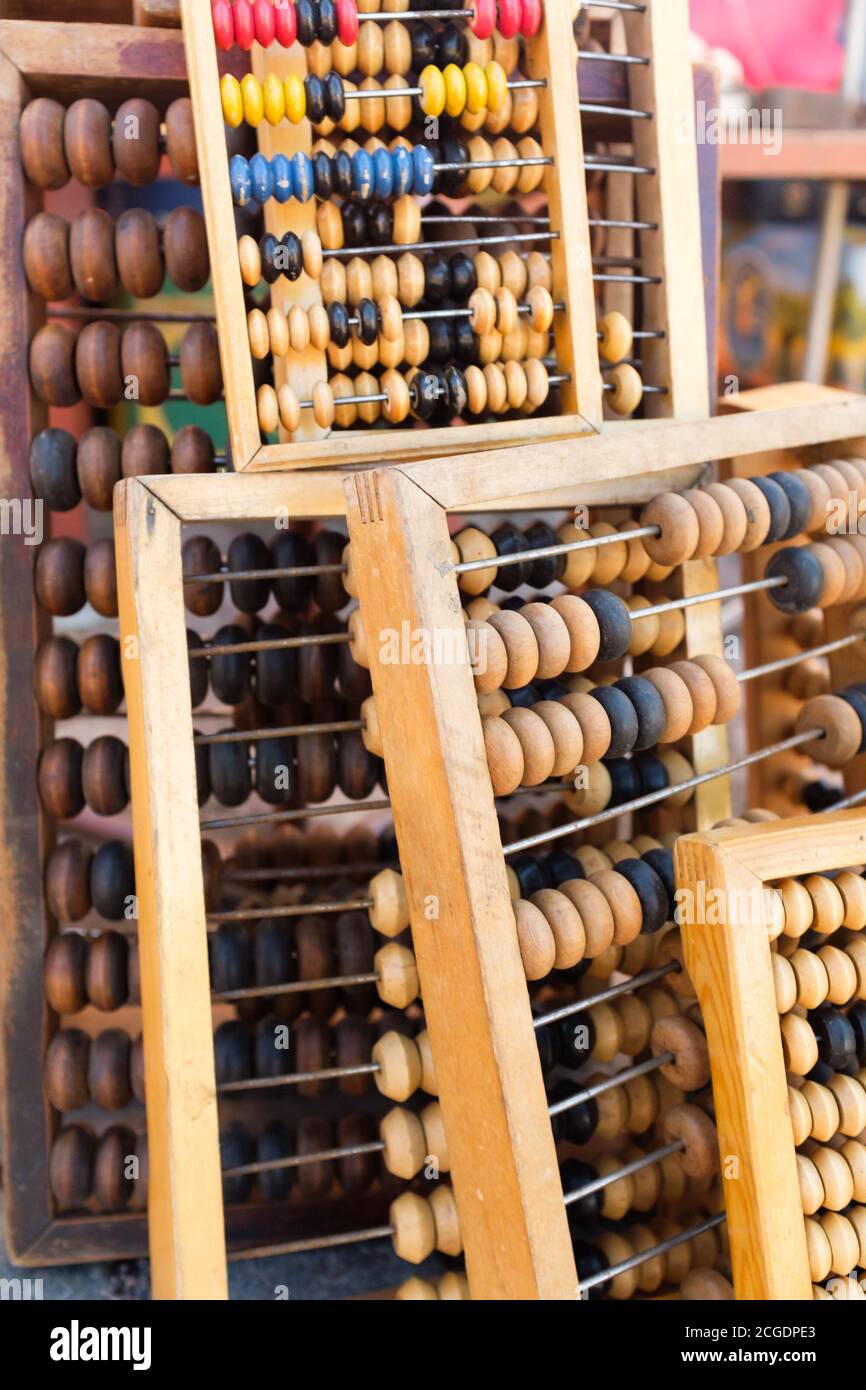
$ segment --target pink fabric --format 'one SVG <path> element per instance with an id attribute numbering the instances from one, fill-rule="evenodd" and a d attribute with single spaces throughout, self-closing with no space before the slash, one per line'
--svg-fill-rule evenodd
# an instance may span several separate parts
<path id="1" fill-rule="evenodd" d="M 845 0 L 690 0 L 692 28 L 711 45 L 724 47 L 734 53 L 744 65 L 748 85 L 758 88 L 777 85 L 797 86 L 818 90 L 839 90 L 844 63 L 842 43 Z"/>

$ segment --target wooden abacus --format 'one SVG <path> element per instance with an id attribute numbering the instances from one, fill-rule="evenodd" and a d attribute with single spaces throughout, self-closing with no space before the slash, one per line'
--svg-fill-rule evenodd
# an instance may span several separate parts
<path id="1" fill-rule="evenodd" d="M 537 0 L 457 6 L 445 28 L 428 25 L 423 12 L 328 1 L 323 5 L 217 0 L 212 9 L 193 0 L 182 7 L 192 95 L 203 149 L 203 193 L 213 251 L 214 285 L 233 451 L 237 469 L 403 459 L 588 434 L 602 426 L 605 402 L 617 414 L 700 419 L 710 411 L 701 357 L 703 284 L 692 80 L 685 3 L 623 5 L 627 43 L 600 54 L 598 42 L 577 50 L 568 5 Z M 590 219 L 584 177 L 566 191 L 562 170 L 639 184 L 628 218 L 612 210 Z M 611 309 L 597 321 L 597 297 L 616 283 L 642 292 L 643 319 Z M 250 73 L 218 79 L 217 50 L 250 51 Z M 220 130 L 256 129 L 257 153 L 227 155 Z M 239 241 L 233 206 L 261 208 L 263 225 L 251 221 Z M 616 156 L 586 151 L 588 140 L 607 142 L 612 125 Z M 622 255 L 617 232 L 639 237 L 640 255 Z M 432 145 L 430 131 L 445 118 L 449 133 Z M 590 69 L 584 98 L 578 90 L 577 66 Z M 629 95 L 605 70 L 626 71 Z M 465 210 L 465 193 L 482 197 L 481 209 Z M 610 255 L 595 250 L 608 232 L 614 234 Z M 445 242 L 436 224 L 455 221 Z M 369 138 L 363 145 L 351 137 L 360 125 Z M 393 137 L 389 146 L 377 134 L 386 124 Z"/>
<path id="2" fill-rule="evenodd" d="M 866 1298 L 866 1010 L 866 885 L 863 878 L 866 824 L 862 810 L 849 810 L 681 837 L 675 851 L 678 881 L 686 904 L 701 900 L 714 906 L 698 919 L 684 906 L 682 935 L 686 966 L 701 1007 L 709 1050 L 734 1287 L 740 1299 Z"/>
<path id="3" fill-rule="evenodd" d="M 673 917 L 670 833 L 730 818 L 732 772 L 773 755 L 773 745 L 729 761 L 725 727 L 752 672 L 735 673 L 722 658 L 716 555 L 758 548 L 780 517 L 776 506 L 761 515 L 736 488 L 697 484 L 704 458 L 758 455 L 772 438 L 800 448 L 861 428 L 863 404 L 841 396 L 819 406 L 741 413 L 700 427 L 666 422 L 652 431 L 653 449 L 621 451 L 603 434 L 587 444 L 578 462 L 550 444 L 533 493 L 520 493 L 521 460 L 508 450 L 366 473 L 128 480 L 116 494 L 121 623 L 134 655 L 125 663 L 140 909 L 150 1149 L 150 1222 L 156 1297 L 223 1297 L 226 1289 L 217 1098 L 206 937 L 226 913 L 208 904 L 200 875 L 193 700 L 183 697 L 191 665 L 273 653 L 316 645 L 314 634 L 220 638 L 187 656 L 182 527 L 221 520 L 346 517 L 350 542 L 345 581 L 360 610 L 330 638 L 370 666 L 374 692 L 354 729 L 371 755 L 384 758 L 403 881 L 381 880 L 331 910 L 367 912 L 387 939 L 361 977 L 323 974 L 318 989 L 374 984 L 385 1002 L 416 1019 L 420 991 L 426 1032 L 415 1043 L 389 1035 L 366 1064 L 390 1099 L 403 1106 L 420 1086 L 438 1094 L 453 1188 L 438 1186 L 429 1202 L 409 1185 L 382 1222 L 301 1239 L 229 1242 L 233 1259 L 389 1236 L 407 1260 L 464 1252 L 474 1298 L 570 1298 L 602 1289 L 619 1298 L 683 1283 L 683 1296 L 730 1296 L 716 1231 L 725 1221 L 712 1180 L 715 1149 L 707 1102 L 684 1105 L 681 1093 L 705 1091 L 706 1048 L 688 1000 Z M 466 527 L 450 542 L 447 515 L 554 507 L 588 501 L 609 507 L 647 503 L 637 520 L 576 535 L 574 527 Z M 835 764 L 859 745 L 863 730 L 837 706 L 813 708 L 784 742 Z M 294 583 L 311 573 L 304 553 L 245 572 L 243 559 L 211 569 L 187 551 L 186 588 L 263 580 Z M 827 578 L 811 548 L 792 546 L 758 582 L 767 593 L 823 600 Z M 425 1127 L 399 1115 L 378 1140 L 409 1184 L 440 1117 Z M 538 809 L 516 833 L 496 792 L 564 791 L 562 776 L 576 761 L 587 775 L 554 811 Z M 536 587 L 560 581 L 582 597 L 496 608 L 482 596 L 487 583 L 513 590 L 507 571 Z M 648 612 L 638 595 L 587 586 L 587 555 L 599 577 L 638 586 L 656 565 L 676 587 Z M 385 636 L 432 633 L 461 661 L 389 658 Z M 546 1094 L 562 1073 L 624 1053 L 636 1060 L 613 1078 Z M 265 740 L 334 738 L 336 725 L 276 729 L 265 724 L 233 734 L 234 746 Z M 654 1209 L 659 1220 L 595 1236 L 594 1219 Z M 339 1147 L 275 1158 L 275 1167 L 349 1156 Z M 466 631 L 482 634 L 487 664 L 473 673 L 465 656 Z M 344 1074 L 321 1054 L 318 1067 L 298 1068 L 303 1085 Z M 635 672 L 608 686 L 610 666 L 630 652 Z M 584 1145 L 599 1132 L 615 1141 L 615 1161 Z M 672 666 L 652 666 L 650 655 L 671 654 L 672 639 L 684 655 Z M 591 1038 L 581 1043 L 568 1021 L 586 1013 Z M 658 1121 L 662 1146 L 633 1146 Z M 404 1297 L 442 1296 L 411 1280 Z M 630 834 L 621 818 L 648 814 Z M 583 973 L 595 993 L 570 988 Z M 678 613 L 673 640 L 660 624 Z M 602 661 L 596 682 L 582 672 Z M 274 807 L 267 821 L 294 814 Z"/>

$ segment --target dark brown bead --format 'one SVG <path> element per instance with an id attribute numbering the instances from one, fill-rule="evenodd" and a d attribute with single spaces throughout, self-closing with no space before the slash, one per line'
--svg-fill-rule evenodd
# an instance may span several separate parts
<path id="1" fill-rule="evenodd" d="M 223 807 L 235 807 L 243 804 L 251 794 L 252 782 L 246 746 L 240 742 L 208 745 L 209 776 L 212 794 Z M 231 730 L 222 730 L 219 732 L 231 732 Z"/>
<path id="2" fill-rule="evenodd" d="M 179 207 L 172 210 L 167 217 L 163 232 L 163 250 L 167 272 L 174 285 L 183 293 L 196 293 L 204 288 L 209 278 L 210 272 L 208 247 L 205 223 L 201 213 L 192 208 Z"/>
<path id="3" fill-rule="evenodd" d="M 86 1105 L 89 1099 L 88 1076 L 88 1060 L 90 1048 L 90 1040 L 87 1034 L 76 1028 L 68 1028 L 57 1032 L 50 1041 L 45 1054 L 43 1072 L 46 1097 L 54 1108 L 62 1112 L 76 1110 Z"/>
<path id="4" fill-rule="evenodd" d="M 82 782 L 82 769 L 84 753 L 81 744 L 74 738 L 60 738 L 47 745 L 40 754 L 37 773 L 38 792 L 43 808 L 48 815 L 59 820 L 72 819 L 80 813 L 84 805 L 84 794 Z"/>
<path id="5" fill-rule="evenodd" d="M 103 1110 L 114 1111 L 124 1108 L 132 1098 L 130 1079 L 131 1041 L 128 1034 L 119 1029 L 106 1029 L 93 1038 L 90 1049 L 88 1072 L 89 1091 L 92 1102 Z"/>
<path id="6" fill-rule="evenodd" d="M 38 553 L 34 570 L 34 588 L 37 600 L 42 607 L 54 616 L 69 615 L 78 612 L 86 602 L 84 581 L 85 549 L 81 542 L 68 537 L 63 537 L 46 542 Z"/>
<path id="7" fill-rule="evenodd" d="M 102 844 L 93 856 L 90 879 L 91 896 L 94 909 L 105 918 L 112 921 L 131 920 L 135 889 L 133 856 L 130 845 L 123 841 L 113 840 Z M 124 979 L 124 995 L 127 987 Z M 125 963 L 126 955 L 124 950 L 123 957 Z"/>
<path id="8" fill-rule="evenodd" d="M 299 649 L 299 670 L 298 677 L 300 698 L 308 705 L 318 706 L 333 695 L 338 663 L 337 644 L 307 644 Z M 341 625 L 331 617 L 323 615 L 318 622 L 304 626 L 301 630 L 304 635 L 324 635 L 339 632 Z"/>
<path id="9" fill-rule="evenodd" d="M 297 919 L 295 926 L 295 939 L 298 981 L 315 981 L 331 978 L 336 974 L 333 929 L 331 921 L 325 916 L 312 914 Z M 313 1015 L 329 1019 L 337 1004 L 337 990 L 332 988 L 310 990 L 306 997 L 307 1009 Z"/>
<path id="10" fill-rule="evenodd" d="M 205 659 L 197 659 L 189 655 L 188 666 L 190 678 L 190 689 L 192 708 L 195 709 L 204 702 L 209 688 L 208 665 Z M 204 650 L 204 643 L 198 634 L 191 629 L 187 629 L 187 645 L 190 652 Z"/>
<path id="11" fill-rule="evenodd" d="M 342 851 L 344 862 L 351 864 L 372 864 L 378 862 L 378 837 L 374 829 L 368 824 L 364 822 L 359 822 L 342 835 Z"/>
<path id="12" fill-rule="evenodd" d="M 84 187 L 103 188 L 113 181 L 115 174 L 111 145 L 111 119 L 107 108 L 100 102 L 91 98 L 83 98 L 73 103 L 66 113 L 64 137 L 66 157 L 72 174 Z"/>
<path id="13" fill-rule="evenodd" d="M 36 433 L 31 444 L 29 462 L 30 477 L 34 495 L 53 511 L 69 511 L 82 499 L 76 471 L 76 442 L 66 429 L 46 428 Z"/>
<path id="14" fill-rule="evenodd" d="M 90 207 L 80 211 L 73 220 L 70 230 L 70 255 L 72 274 L 78 291 L 84 298 L 97 303 L 107 303 L 116 295 L 118 287 L 118 271 L 116 262 L 114 225 L 110 214 L 102 208 Z"/>
<path id="15" fill-rule="evenodd" d="M 123 477 L 138 477 L 152 475 L 162 475 L 170 472 L 168 440 L 162 430 L 151 424 L 143 423 L 134 426 L 126 433 L 123 439 L 121 454 L 121 467 Z"/>
<path id="16" fill-rule="evenodd" d="M 128 969 L 128 1003 L 132 1005 L 141 1005 L 141 997 L 140 951 L 137 938 L 129 939 Z"/>
<path id="17" fill-rule="evenodd" d="M 264 540 L 257 533 L 245 532 L 234 536 L 228 549 L 227 560 L 228 569 L 235 573 L 266 570 L 270 567 L 270 552 Z M 271 593 L 271 584 L 269 579 L 235 581 L 229 585 L 232 602 L 239 611 L 252 614 L 267 606 Z"/>
<path id="18" fill-rule="evenodd" d="M 81 770 L 81 779 L 84 796 L 89 807 L 98 815 L 113 816 L 124 810 L 129 800 L 128 777 L 128 751 L 126 745 L 118 738 L 108 735 L 96 738 L 84 751 Z"/>
<path id="19" fill-rule="evenodd" d="M 76 344 L 75 367 L 80 391 L 83 398 L 88 404 L 98 409 L 110 409 L 124 398 L 124 374 L 121 369 L 121 332 L 115 323 L 106 321 L 90 322 L 82 328 Z"/>
<path id="20" fill-rule="evenodd" d="M 182 549 L 183 575 L 190 575 L 219 573 L 222 567 L 222 557 L 218 548 L 209 537 L 202 535 L 189 536 Z M 224 595 L 224 585 L 220 583 L 193 582 L 184 584 L 184 600 L 187 610 L 199 617 L 211 616 L 220 608 Z"/>
<path id="21" fill-rule="evenodd" d="M 49 1178 L 52 1195 L 60 1212 L 83 1208 L 91 1196 L 96 1141 L 92 1131 L 80 1125 L 71 1125 L 64 1129 L 56 1138 L 52 1147 L 49 1163 Z"/>
<path id="22" fill-rule="evenodd" d="M 305 1016 L 297 1024 L 293 1034 L 294 1054 L 294 1072 L 305 1073 L 328 1069 L 333 1065 L 331 1048 L 332 1044 L 331 1029 L 321 1017 Z M 325 1080 L 301 1082 L 295 1088 L 300 1095 L 310 1098 L 318 1097 L 332 1088 L 333 1082 Z"/>
<path id="23" fill-rule="evenodd" d="M 43 981 L 46 1000 L 55 1013 L 62 1015 L 75 1014 L 85 1007 L 87 1002 L 86 981 L 86 964 L 88 952 L 88 943 L 86 938 L 76 931 L 58 933 L 51 941 L 46 952 L 43 965 Z"/>
<path id="24" fill-rule="evenodd" d="M 156 107 L 150 102 L 141 98 L 132 98 L 121 105 L 115 114 L 113 134 L 113 153 L 118 177 L 136 187 L 142 187 L 155 182 L 158 176 L 161 157 L 160 142 L 160 118 Z"/>
<path id="25" fill-rule="evenodd" d="M 79 695 L 77 669 L 79 652 L 76 645 L 71 639 L 64 637 L 51 637 L 38 648 L 34 662 L 34 694 L 40 710 L 49 717 L 57 721 L 74 717 L 82 709 Z"/>
<path id="26" fill-rule="evenodd" d="M 298 1122 L 296 1130 L 296 1152 L 298 1156 L 309 1155 L 329 1150 L 335 1147 L 335 1138 L 330 1122 L 318 1116 L 305 1116 Z M 308 1199 L 324 1197 L 332 1188 L 334 1181 L 334 1160 L 303 1163 L 298 1168 L 298 1186 L 302 1195 Z"/>
<path id="27" fill-rule="evenodd" d="M 220 654 L 212 654 L 209 673 L 211 687 L 217 699 L 223 704 L 238 705 L 248 697 L 251 685 L 252 667 L 252 654 L 243 651 L 239 652 L 228 650 Z M 245 644 L 249 639 L 249 633 L 238 624 L 227 624 L 216 630 L 212 637 L 213 648 L 229 648 Z"/>
<path id="28" fill-rule="evenodd" d="M 132 399 L 145 406 L 161 405 L 167 399 L 170 388 L 170 374 L 167 359 L 166 343 L 159 329 L 152 322 L 138 321 L 128 326 L 123 335 L 121 350 L 122 372 Z M 131 388 L 128 381 L 131 377 L 133 381 Z"/>
<path id="29" fill-rule="evenodd" d="M 89 848 L 77 839 L 69 839 L 58 844 L 51 853 L 45 868 L 45 896 L 48 910 L 57 921 L 62 923 L 79 921 L 86 916 L 91 907 L 90 886 L 90 870 L 93 855 Z"/>
<path id="30" fill-rule="evenodd" d="M 339 864 L 342 858 L 340 837 L 327 820 L 315 819 L 304 829 L 304 862 L 315 867 L 322 867 Z"/>
<path id="31" fill-rule="evenodd" d="M 349 602 L 341 573 L 317 575 L 315 583 L 315 592 L 316 602 L 321 612 L 334 614 L 338 612 Z M 337 532 L 325 529 L 320 531 L 315 538 L 315 564 L 320 565 L 342 565 L 342 555 L 347 543 L 346 538 Z"/>
<path id="32" fill-rule="evenodd" d="M 116 617 L 118 613 L 117 582 L 114 542 L 112 537 L 107 537 L 94 541 L 88 546 L 84 562 L 84 588 L 88 600 L 97 613 L 105 617 Z"/>
<path id="33" fill-rule="evenodd" d="M 372 685 L 369 671 L 356 662 L 352 654 L 350 645 L 347 643 L 340 646 L 338 650 L 338 677 L 340 692 L 348 700 L 360 702 L 366 699 L 372 692 Z"/>
<path id="34" fill-rule="evenodd" d="M 70 172 L 65 153 L 64 140 L 65 110 L 58 102 L 42 97 L 27 103 L 21 114 L 19 126 L 19 145 L 22 164 L 28 179 L 38 187 L 45 190 L 55 190 L 63 187 L 69 180 Z"/>
<path id="35" fill-rule="evenodd" d="M 192 105 L 190 98 L 177 98 L 167 109 L 165 119 L 166 146 L 171 165 L 178 180 L 193 187 L 199 183 L 199 174 Z"/>
<path id="36" fill-rule="evenodd" d="M 347 1014 L 336 1024 L 336 1055 L 335 1066 L 340 1068 L 370 1065 L 372 1058 L 372 1049 L 375 1039 L 375 1030 L 367 1019 L 359 1015 Z M 370 1073 L 341 1077 L 338 1088 L 344 1095 L 360 1097 L 368 1092 L 372 1083 L 372 1076 Z"/>
<path id="37" fill-rule="evenodd" d="M 23 260 L 28 283 L 35 294 L 47 302 L 61 301 L 69 298 L 74 290 L 69 258 L 69 228 L 64 218 L 42 211 L 30 220 L 25 229 L 23 241 Z"/>
<path id="38" fill-rule="evenodd" d="M 112 1012 L 123 1006 L 128 1001 L 128 944 L 126 938 L 119 932 L 109 929 L 102 932 L 90 942 L 86 972 L 86 984 L 88 997 L 92 1006 L 104 1012 Z"/>
<path id="39" fill-rule="evenodd" d="M 34 391 L 41 401 L 49 405 L 64 407 L 75 405 L 81 398 L 75 367 L 76 347 L 76 336 L 73 330 L 61 323 L 48 323 L 38 330 L 31 341 L 29 355 L 29 370 Z"/>
<path id="40" fill-rule="evenodd" d="M 115 713 L 123 700 L 123 688 L 121 674 L 119 644 L 115 638 L 107 634 L 95 634 L 83 643 L 78 653 L 77 672 L 78 687 L 82 704 L 91 714 L 106 715 Z"/>
<path id="41" fill-rule="evenodd" d="M 214 471 L 214 444 L 209 434 L 198 426 L 190 425 L 181 428 L 175 436 L 171 450 L 171 471 L 178 474 L 207 473 Z"/>
<path id="42" fill-rule="evenodd" d="M 216 329 L 212 323 L 193 323 L 187 330 L 181 343 L 180 356 L 180 370 L 183 389 L 192 402 L 199 405 L 209 405 L 220 399 L 222 392 L 222 378 Z"/>
<path id="43" fill-rule="evenodd" d="M 89 505 L 96 510 L 106 512 L 111 511 L 114 486 L 121 476 L 121 445 L 119 437 L 115 431 L 105 426 L 96 426 L 86 431 L 80 440 L 77 453 L 77 472 L 82 494 Z"/>
<path id="44" fill-rule="evenodd" d="M 207 911 L 218 911 L 221 894 L 222 876 L 222 860 L 218 846 L 215 842 L 204 837 L 201 842 L 205 905 Z"/>
<path id="45" fill-rule="evenodd" d="M 298 794 L 302 803 L 320 803 L 328 800 L 335 790 L 337 778 L 336 744 L 332 735 L 322 733 L 305 735 L 297 740 Z"/>
<path id="46" fill-rule="evenodd" d="M 98 1210 L 106 1212 L 122 1212 L 128 1207 L 135 1185 L 131 1172 L 130 1160 L 135 1156 L 136 1136 L 130 1129 L 120 1126 L 111 1126 L 101 1137 L 97 1147 L 93 1172 L 93 1194 Z"/>
<path id="47" fill-rule="evenodd" d="M 377 784 L 379 769 L 379 759 L 369 752 L 364 745 L 360 732 L 345 732 L 338 735 L 337 742 L 338 752 L 339 784 L 341 789 L 350 800 L 362 800 L 369 796 Z"/>
<path id="48" fill-rule="evenodd" d="M 375 973 L 374 958 L 378 940 L 365 911 L 342 913 L 337 919 L 335 932 L 337 973 L 342 976 L 369 973 Z M 348 987 L 342 992 L 346 1010 L 365 1015 L 376 1005 L 377 992 L 374 984 Z"/>
<path id="49" fill-rule="evenodd" d="M 160 293 L 164 278 L 164 268 L 160 243 L 159 228 L 153 215 L 145 209 L 129 209 L 120 214 L 115 227 L 115 250 L 120 281 L 127 294 L 137 299 L 149 299 Z"/>
<path id="50" fill-rule="evenodd" d="M 378 1169 L 375 1153 L 349 1155 L 338 1160 L 337 1169 L 338 1182 L 343 1193 L 348 1196 L 356 1196 L 368 1191 L 374 1180 Z M 348 1148 L 370 1143 L 378 1138 L 375 1124 L 370 1116 L 361 1113 L 341 1116 L 337 1126 L 337 1147 Z"/>
<path id="51" fill-rule="evenodd" d="M 133 1044 L 130 1065 L 130 1076 L 132 1092 L 136 1100 L 144 1104 L 146 1099 L 145 1084 L 145 1072 L 143 1035 L 138 1035 Z"/>

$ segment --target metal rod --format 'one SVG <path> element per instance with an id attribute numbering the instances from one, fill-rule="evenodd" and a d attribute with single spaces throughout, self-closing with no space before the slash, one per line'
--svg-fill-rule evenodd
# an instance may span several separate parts
<path id="1" fill-rule="evenodd" d="M 268 907 L 244 909 L 224 912 L 211 912 L 206 914 L 206 921 L 218 923 L 255 921 L 276 918 L 287 918 L 310 915 L 327 915 L 359 910 L 369 910 L 373 905 L 373 899 L 368 897 L 358 899 L 342 901 L 334 903 L 315 903 L 284 905 L 272 905 Z"/>
<path id="2" fill-rule="evenodd" d="M 378 983 L 379 977 L 375 972 L 341 977 L 333 977 L 310 981 L 297 981 L 271 986 L 259 986 L 211 994 L 211 1002 L 216 1003 L 225 1003 L 248 999 L 274 997 L 320 990 L 346 988 L 362 985 Z"/>
<path id="3" fill-rule="evenodd" d="M 674 1055 L 668 1051 L 604 1078 L 574 1093 L 565 1099 L 550 1106 L 548 1112 L 552 1118 L 628 1082 L 655 1071 L 675 1060 Z"/>
<path id="4" fill-rule="evenodd" d="M 639 974 L 595 994 L 570 1003 L 534 1019 L 533 1026 L 537 1029 L 571 1016 L 587 1011 L 599 1003 L 604 1003 L 649 984 L 681 969 L 678 961 L 671 961 L 664 965 Z"/>
<path id="5" fill-rule="evenodd" d="M 754 581 L 706 593 L 669 601 L 637 610 L 630 616 L 635 621 L 698 605 L 710 601 L 719 601 L 726 598 L 783 587 L 789 582 L 784 575 L 772 578 Z"/>
<path id="6" fill-rule="evenodd" d="M 581 50 L 578 50 L 578 59 L 584 61 L 595 61 L 647 66 L 651 65 L 648 57 Z"/>
<path id="7" fill-rule="evenodd" d="M 658 1163 L 670 1156 L 683 1151 L 685 1146 L 680 1139 L 668 1145 L 644 1155 L 609 1174 L 601 1176 L 566 1194 L 564 1199 L 567 1206 L 598 1191 L 602 1191 L 617 1182 Z"/>
<path id="8" fill-rule="evenodd" d="M 437 163 L 433 165 L 434 172 L 463 172 L 478 169 L 489 169 L 535 167 L 542 166 L 549 167 L 554 164 L 553 158 L 548 156 L 531 157 L 497 160 L 480 160 L 449 163 Z M 655 172 L 646 169 L 639 172 Z M 632 172 L 631 166 L 628 171 Z"/>
<path id="9" fill-rule="evenodd" d="M 294 809 L 289 811 L 235 816 L 200 822 L 200 830 L 205 831 L 273 823 L 280 823 L 366 811 L 390 809 L 390 800 L 343 804 L 332 806 Z"/>
<path id="10" fill-rule="evenodd" d="M 366 727 L 362 720 L 346 720 L 327 723 L 287 726 L 263 729 L 243 730 L 207 735 L 195 735 L 194 746 L 209 746 L 223 744 L 250 743 L 269 739 L 286 738 L 325 733 L 360 732 Z"/>
<path id="11" fill-rule="evenodd" d="M 280 1086 L 337 1079 L 354 1076 L 368 1075 L 380 1071 L 380 1063 L 372 1062 L 348 1067 L 338 1067 L 300 1073 L 287 1073 L 277 1077 L 255 1078 L 220 1083 L 217 1087 L 218 1093 L 229 1093 L 262 1088 L 268 1089 Z"/>
<path id="12" fill-rule="evenodd" d="M 245 642 L 234 644 L 211 646 L 190 649 L 188 654 L 190 659 L 202 659 L 207 657 L 251 653 L 262 651 L 272 651 L 314 646 L 332 645 L 351 642 L 351 635 L 347 632 L 321 634 L 311 634 L 307 636 Z"/>
<path id="13" fill-rule="evenodd" d="M 588 1289 L 610 1282 L 615 1278 L 687 1242 L 708 1231 L 717 1228 L 727 1220 L 726 1213 L 721 1213 L 706 1220 L 686 1231 L 671 1237 L 635 1255 L 581 1281 L 580 1286 L 581 1290 Z"/>
<path id="14" fill-rule="evenodd" d="M 788 658 L 779 659 L 737 674 L 737 681 L 746 682 L 793 667 L 808 659 L 827 655 L 846 648 L 864 639 L 866 632 L 857 632 Z"/>
<path id="15" fill-rule="evenodd" d="M 545 232 L 524 233 L 511 236 L 503 235 L 476 239 L 458 238 L 436 241 L 408 243 L 396 243 L 380 246 L 347 247 L 323 251 L 323 258 L 350 258 L 361 255 L 399 254 L 406 252 L 453 249 L 469 246 L 480 247 L 499 245 L 512 245 L 516 242 L 532 242 L 558 240 L 560 236 L 559 232 L 550 230 Z M 501 225 L 503 218 L 485 218 L 471 217 L 471 221 L 476 224 L 494 222 Z M 451 222 L 464 220 L 457 216 L 440 220 Z M 423 219 L 427 221 L 436 221 L 440 219 Z M 549 219 L 536 219 L 545 222 Z"/>
<path id="16" fill-rule="evenodd" d="M 222 1177 L 236 1177 L 271 1172 L 315 1162 L 337 1160 L 348 1157 L 365 1155 L 384 1151 L 385 1147 L 384 1141 L 377 1140 L 362 1144 L 342 1147 L 310 1154 L 290 1155 L 280 1159 L 258 1162 L 222 1169 Z"/>
<path id="17" fill-rule="evenodd" d="M 363 89 L 344 89 L 344 99 L 349 100 L 382 99 L 388 100 L 398 94 L 400 98 L 424 96 L 424 87 L 412 87 L 389 89 L 384 87 Z M 518 90 L 544 88 L 548 85 L 546 79 L 520 79 L 515 81 L 509 80 L 506 85 L 508 91 Z M 596 108 L 580 104 L 579 109 L 583 111 L 591 111 Z M 629 114 L 641 115 L 650 114 L 641 112 Z"/>
<path id="18" fill-rule="evenodd" d="M 229 1251 L 226 1258 L 230 1261 L 236 1261 L 299 1253 L 320 1249 L 335 1248 L 349 1244 L 392 1237 L 395 1229 L 390 1225 L 358 1231 L 276 1244 Z M 389 14 L 388 18 L 394 18 L 394 14 Z M 374 18 L 377 16 L 365 16 L 365 18 Z"/>
<path id="19" fill-rule="evenodd" d="M 228 568 L 222 571 L 185 575 L 182 583 L 228 583 L 267 580 L 281 578 L 309 577 L 325 574 L 337 574 L 347 572 L 348 567 L 341 563 L 231 572 Z"/>

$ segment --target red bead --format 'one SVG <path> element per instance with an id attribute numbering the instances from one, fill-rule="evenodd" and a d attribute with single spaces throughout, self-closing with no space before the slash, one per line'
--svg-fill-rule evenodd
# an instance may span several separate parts
<path id="1" fill-rule="evenodd" d="M 232 7 L 228 0 L 215 0 L 212 9 L 213 26 L 216 43 L 219 48 L 224 51 L 228 51 L 234 46 L 234 25 Z"/>
<path id="2" fill-rule="evenodd" d="M 482 41 L 492 36 L 496 25 L 496 0 L 473 0 L 475 15 L 470 27 L 475 36 Z"/>
<path id="3" fill-rule="evenodd" d="M 276 41 L 284 47 L 289 48 L 296 42 L 297 34 L 296 14 L 293 0 L 274 0 L 273 6 Z"/>
<path id="4" fill-rule="evenodd" d="M 357 41 L 359 30 L 359 21 L 356 0 L 336 0 L 338 35 L 340 42 L 347 47 L 351 46 Z"/>
<path id="5" fill-rule="evenodd" d="M 522 0 L 522 15 L 520 31 L 523 36 L 528 39 L 535 37 L 540 30 L 543 18 L 542 4 L 540 0 Z"/>
<path id="6" fill-rule="evenodd" d="M 243 50 L 249 51 L 255 39 L 255 28 L 253 8 L 251 0 L 235 0 L 234 7 L 234 23 L 236 44 Z"/>
<path id="7" fill-rule="evenodd" d="M 255 0 L 254 11 L 254 22 L 256 41 L 264 48 L 270 47 L 274 41 L 275 33 L 275 26 L 273 6 L 270 0 Z"/>
<path id="8" fill-rule="evenodd" d="M 512 39 L 519 33 L 522 15 L 522 10 L 520 0 L 499 0 L 498 31 L 504 39 Z"/>

